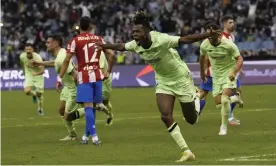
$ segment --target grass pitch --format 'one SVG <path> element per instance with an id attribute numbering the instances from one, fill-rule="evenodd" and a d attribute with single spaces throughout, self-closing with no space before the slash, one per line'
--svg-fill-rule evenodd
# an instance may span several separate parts
<path id="1" fill-rule="evenodd" d="M 22 91 L 5 91 L 1 92 L 2 104 L 1 111 L 2 115 L 1 120 L 1 146 L 1 160 L 2 164 L 8 164 L 65 165 L 72 164 L 77 165 L 90 164 L 88 165 L 101 164 L 109 165 L 116 164 L 126 164 L 130 165 L 139 164 L 147 165 L 166 164 L 176 164 L 174 161 L 180 158 L 180 150 L 166 130 L 165 126 L 162 122 L 155 101 L 154 89 L 150 88 L 144 89 L 114 89 L 112 93 L 112 101 L 115 117 L 113 126 L 105 126 L 105 117 L 102 113 L 98 112 L 97 117 L 97 126 L 98 134 L 103 143 L 101 147 L 94 146 L 90 143 L 89 145 L 80 145 L 79 141 L 60 142 L 59 139 L 67 135 L 66 129 L 62 122 L 58 113 L 59 95 L 56 91 L 48 90 L 45 91 L 45 116 L 37 116 L 36 107 L 31 101 L 31 97 L 25 96 Z M 180 164 L 272 164 L 276 164 L 276 102 L 275 98 L 276 86 L 243 86 L 243 98 L 245 105 L 244 109 L 236 108 L 235 112 L 235 116 L 241 120 L 241 126 L 229 127 L 227 136 L 218 136 L 220 121 L 220 111 L 215 108 L 211 95 L 209 95 L 208 102 L 197 125 L 191 126 L 182 119 L 182 115 L 178 101 L 174 111 L 175 118 L 179 125 L 185 139 L 189 146 L 196 156 L 196 161 L 189 162 Z M 76 128 L 79 136 L 82 136 L 84 129 L 84 119 L 76 121 Z"/>

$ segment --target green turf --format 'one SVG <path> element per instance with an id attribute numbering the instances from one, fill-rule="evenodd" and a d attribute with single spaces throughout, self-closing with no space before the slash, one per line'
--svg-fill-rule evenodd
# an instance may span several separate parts
<path id="1" fill-rule="evenodd" d="M 1 157 L 2 164 L 75 164 L 73 165 L 89 164 L 175 164 L 174 161 L 180 158 L 180 150 L 166 130 L 160 119 L 158 111 L 155 102 L 154 89 L 149 88 L 147 89 L 113 89 L 112 100 L 115 116 L 115 120 L 113 126 L 109 127 L 105 126 L 105 118 L 102 113 L 98 113 L 97 118 L 97 127 L 99 136 L 103 143 L 103 147 L 96 147 L 91 144 L 87 145 L 80 145 L 79 141 L 61 142 L 57 140 L 67 135 L 66 130 L 62 123 L 58 113 L 59 94 L 57 92 L 48 90 L 45 93 L 45 116 L 39 117 L 36 111 L 36 105 L 32 104 L 31 97 L 27 97 L 20 91 L 12 91 L 2 92 L 2 123 L 1 127 L 2 131 L 2 138 Z M 210 95 L 209 100 L 197 125 L 192 126 L 188 124 L 182 119 L 180 107 L 176 102 L 175 113 L 175 118 L 179 125 L 186 141 L 196 156 L 196 161 L 189 162 L 186 164 L 276 164 L 276 102 L 275 98 L 276 86 L 247 86 L 243 88 L 243 97 L 245 104 L 245 108 L 241 109 L 236 109 L 236 115 L 241 121 L 241 126 L 233 127 L 229 127 L 228 136 L 218 136 L 218 132 L 220 124 L 220 116 L 219 111 L 214 106 Z M 84 124 L 84 120 L 79 120 L 76 125 L 79 136 L 83 135 Z"/>

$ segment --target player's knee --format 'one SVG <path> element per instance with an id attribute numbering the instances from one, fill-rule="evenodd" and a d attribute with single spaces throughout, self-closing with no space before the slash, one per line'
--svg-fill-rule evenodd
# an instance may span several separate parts
<path id="1" fill-rule="evenodd" d="M 31 93 L 31 89 L 24 89 L 24 93 L 27 95 L 30 95 Z"/>
<path id="2" fill-rule="evenodd" d="M 63 107 L 60 107 L 59 110 L 59 114 L 62 116 L 64 116 L 64 113 L 65 111 Z"/>
<path id="3" fill-rule="evenodd" d="M 161 120 L 166 124 L 167 124 L 173 121 L 173 117 L 170 115 L 161 115 Z"/>

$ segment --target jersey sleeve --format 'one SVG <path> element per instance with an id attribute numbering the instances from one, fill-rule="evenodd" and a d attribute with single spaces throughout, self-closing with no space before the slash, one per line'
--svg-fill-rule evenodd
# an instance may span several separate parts
<path id="1" fill-rule="evenodd" d="M 70 49 L 69 53 L 75 53 L 76 51 L 76 39 L 74 38 L 70 44 Z"/>
<path id="2" fill-rule="evenodd" d="M 160 36 L 160 42 L 161 40 L 163 45 L 164 45 L 168 48 L 174 48 L 178 47 L 179 43 L 180 36 L 171 36 L 167 34 L 161 33 Z"/>
<path id="3" fill-rule="evenodd" d="M 70 40 L 67 45 L 66 50 L 67 53 L 70 53 L 71 45 L 72 40 Z"/>
<path id="4" fill-rule="evenodd" d="M 135 49 L 137 45 L 135 41 L 136 40 L 132 40 L 132 41 L 125 43 L 125 48 L 128 52 L 129 51 L 135 52 Z"/>
<path id="5" fill-rule="evenodd" d="M 40 55 L 36 53 L 35 54 L 35 60 L 39 62 L 43 62 L 43 61 Z"/>
<path id="6" fill-rule="evenodd" d="M 206 50 L 205 46 L 206 46 L 205 42 L 202 42 L 200 46 L 200 56 L 204 56 L 202 55 L 206 56 L 207 55 L 206 52 L 207 54 Z"/>
<path id="7" fill-rule="evenodd" d="M 229 42 L 230 46 L 231 46 L 230 49 L 230 55 L 236 58 L 236 57 L 240 56 L 240 52 L 236 44 L 232 42 Z"/>
<path id="8" fill-rule="evenodd" d="M 20 61 L 23 62 L 23 59 L 24 53 L 21 53 L 19 59 L 20 57 Z"/>

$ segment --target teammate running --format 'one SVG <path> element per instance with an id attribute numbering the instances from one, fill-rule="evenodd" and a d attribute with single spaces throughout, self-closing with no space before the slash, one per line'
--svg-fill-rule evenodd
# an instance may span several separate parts
<path id="1" fill-rule="evenodd" d="M 24 51 L 20 56 L 20 63 L 23 70 L 24 76 L 25 77 L 24 84 L 24 93 L 27 95 L 31 95 L 33 98 L 33 102 L 38 104 L 38 108 L 37 110 L 39 115 L 44 115 L 43 107 L 43 103 L 44 83 L 44 79 L 43 75 L 44 71 L 44 67 L 40 66 L 39 67 L 31 64 L 30 62 L 31 60 L 42 61 L 42 59 L 39 54 L 35 53 L 33 47 L 33 45 L 29 43 L 28 42 L 25 46 L 25 50 Z"/>
<path id="2" fill-rule="evenodd" d="M 243 59 L 240 55 L 239 49 L 237 47 L 232 41 L 225 39 L 221 36 L 213 36 L 203 41 L 200 47 L 200 73 L 201 77 L 204 82 L 208 81 L 206 77 L 204 69 L 206 58 L 207 55 L 212 67 L 213 89 L 213 94 L 217 108 L 221 109 L 222 120 L 219 135 L 227 135 L 228 114 L 230 111 L 230 103 L 236 102 L 242 105 L 240 98 L 237 96 L 232 96 L 233 92 L 236 88 L 237 74 L 240 70 L 243 63 Z M 213 23 L 211 23 L 205 27 L 206 32 L 210 32 L 212 28 L 213 30 L 219 30 L 219 26 Z"/>

